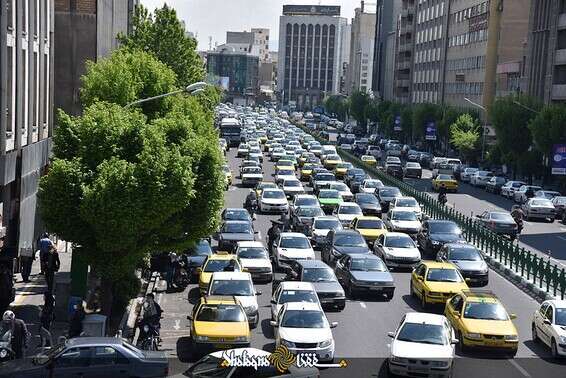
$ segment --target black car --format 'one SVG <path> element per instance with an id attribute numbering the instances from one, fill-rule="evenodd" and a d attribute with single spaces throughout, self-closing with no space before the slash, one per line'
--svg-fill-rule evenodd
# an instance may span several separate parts
<path id="1" fill-rule="evenodd" d="M 292 214 L 291 219 L 291 225 L 292 229 L 296 232 L 305 233 L 309 230 L 313 223 L 315 217 L 321 216 L 325 215 L 324 211 L 318 206 L 302 206 L 295 209 Z"/>
<path id="2" fill-rule="evenodd" d="M 345 304 L 346 298 L 345 293 L 334 272 L 330 267 L 320 260 L 292 260 L 289 264 L 289 269 L 284 281 L 300 281 L 312 283 L 323 307 L 333 307 L 343 311 Z M 271 288 L 276 289 L 280 282 L 274 281 Z"/>
<path id="3" fill-rule="evenodd" d="M 393 298 L 395 287 L 393 278 L 387 267 L 380 258 L 372 254 L 368 255 L 345 255 L 336 263 L 335 272 L 338 279 L 345 289 L 350 298 L 354 298 L 356 293 L 364 292 L 371 295 L 376 295 L 385 296 L 389 301 Z"/>
<path id="4" fill-rule="evenodd" d="M 501 188 L 507 181 L 508 180 L 504 177 L 500 176 L 493 176 L 486 182 L 485 186 L 485 190 L 488 192 L 496 194 L 500 194 L 501 190 Z"/>
<path id="5" fill-rule="evenodd" d="M 185 260 L 187 271 L 192 282 L 196 282 L 198 278 L 197 268 L 201 267 L 205 260 L 207 256 L 210 256 L 213 252 L 211 247 L 209 241 L 205 239 L 201 239 L 192 247 L 187 250 L 183 256 Z"/>
<path id="6" fill-rule="evenodd" d="M 402 179 L 403 177 L 403 167 L 402 169 L 401 165 L 395 164 L 387 164 L 386 171 L 386 173 L 392 176 Z"/>
<path id="7" fill-rule="evenodd" d="M 417 236 L 418 243 L 423 252 L 428 254 L 435 255 L 444 244 L 465 241 L 460 228 L 454 222 L 446 220 L 427 220 L 422 223 L 422 229 Z"/>
<path id="8" fill-rule="evenodd" d="M 215 236 L 218 241 L 218 250 L 233 253 L 239 241 L 255 241 L 255 233 L 251 222 L 245 221 L 226 221 L 223 225 L 220 230 Z"/>
<path id="9" fill-rule="evenodd" d="M 350 168 L 352 169 L 348 169 L 344 178 L 344 182 L 349 186 L 350 186 L 350 182 L 354 177 L 356 175 L 365 175 L 365 171 L 363 169 L 359 168 Z"/>
<path id="10" fill-rule="evenodd" d="M 327 235 L 326 239 L 321 249 L 321 259 L 325 262 L 332 266 L 344 255 L 369 254 L 370 251 L 364 238 L 357 230 L 330 230 Z"/>
<path id="11" fill-rule="evenodd" d="M 402 197 L 402 193 L 400 191 L 397 187 L 383 187 L 376 190 L 377 197 L 380 202 L 381 207 L 383 212 L 388 212 L 389 208 L 389 205 L 395 198 Z"/>
<path id="12" fill-rule="evenodd" d="M 381 216 L 382 212 L 381 206 L 379 200 L 374 194 L 370 193 L 356 193 L 354 201 L 361 207 L 363 214 L 368 216 L 372 215 L 377 216 Z"/>

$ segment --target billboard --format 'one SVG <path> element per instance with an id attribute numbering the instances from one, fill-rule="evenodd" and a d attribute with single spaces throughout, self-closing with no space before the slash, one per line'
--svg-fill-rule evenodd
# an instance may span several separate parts
<path id="1" fill-rule="evenodd" d="M 566 144 L 555 144 L 553 147 L 552 154 L 551 171 L 552 175 L 566 175 Z"/>
<path id="2" fill-rule="evenodd" d="M 283 5 L 283 15 L 287 15 L 291 16 L 298 15 L 313 15 L 336 16 L 340 16 L 340 6 L 334 6 L 312 5 Z"/>
<path id="3" fill-rule="evenodd" d="M 402 131 L 401 122 L 401 117 L 400 115 L 396 115 L 394 119 L 394 131 Z"/>
<path id="4" fill-rule="evenodd" d="M 430 122 L 426 122 L 425 137 L 425 139 L 431 141 L 435 141 L 437 140 L 436 131 L 436 123 L 433 121 L 428 121 Z"/>

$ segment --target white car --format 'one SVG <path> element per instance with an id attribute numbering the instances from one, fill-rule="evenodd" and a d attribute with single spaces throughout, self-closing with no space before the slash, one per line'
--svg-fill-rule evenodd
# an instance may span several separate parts
<path id="1" fill-rule="evenodd" d="M 275 162 L 276 162 L 281 158 L 286 155 L 285 149 L 281 147 L 275 147 L 271 152 L 271 160 Z"/>
<path id="2" fill-rule="evenodd" d="M 261 167 L 248 166 L 243 168 L 242 167 L 241 180 L 243 186 L 254 186 L 263 180 L 263 175 Z"/>
<path id="3" fill-rule="evenodd" d="M 270 189 L 272 188 L 263 190 L 260 199 L 259 204 L 261 212 L 287 212 L 289 208 L 288 202 L 284 192 L 280 189 Z"/>
<path id="4" fill-rule="evenodd" d="M 403 232 L 415 237 L 421 229 L 422 225 L 414 211 L 405 209 L 390 209 L 385 220 L 384 220 L 387 227 L 390 231 Z"/>
<path id="5" fill-rule="evenodd" d="M 405 233 L 390 232 L 381 236 L 375 241 L 373 249 L 375 254 L 381 258 L 389 268 L 410 268 L 416 266 L 421 260 L 421 254 L 414 240 Z"/>
<path id="6" fill-rule="evenodd" d="M 478 171 L 471 175 L 470 178 L 470 184 L 473 186 L 481 187 L 485 187 L 486 183 L 490 180 L 493 175 L 491 172 L 485 171 Z"/>
<path id="7" fill-rule="evenodd" d="M 532 323 L 532 338 L 534 342 L 541 342 L 550 347 L 553 358 L 566 356 L 566 300 L 547 300 L 542 303 L 539 309 L 535 311 Z"/>
<path id="8" fill-rule="evenodd" d="M 335 345 L 331 329 L 337 326 L 338 323 L 334 322 L 330 323 L 320 305 L 316 303 L 300 302 L 289 302 L 284 305 L 278 313 L 276 319 L 270 322 L 274 329 L 276 347 L 283 345 L 293 354 L 302 353 L 315 353 L 317 357 L 320 361 L 332 361 L 334 357 Z"/>
<path id="9" fill-rule="evenodd" d="M 376 189 L 384 186 L 384 185 L 381 180 L 375 179 L 367 179 L 365 180 L 364 180 L 360 187 L 360 192 L 365 193 L 375 193 Z"/>
<path id="10" fill-rule="evenodd" d="M 348 227 L 356 217 L 364 215 L 360 207 L 357 203 L 353 202 L 344 202 L 339 204 L 334 211 L 333 215 L 337 217 L 344 227 Z"/>
<path id="11" fill-rule="evenodd" d="M 302 206 L 312 207 L 313 206 L 320 206 L 317 197 L 313 195 L 307 194 L 297 194 L 299 195 L 295 195 L 292 203 L 291 206 L 292 210 Z"/>
<path id="12" fill-rule="evenodd" d="M 282 188 L 285 193 L 285 195 L 292 198 L 297 195 L 302 194 L 306 191 L 305 190 L 301 182 L 297 179 L 285 179 L 282 184 Z"/>
<path id="13" fill-rule="evenodd" d="M 436 314 L 411 312 L 404 315 L 397 330 L 388 334 L 393 340 L 390 345 L 390 355 L 388 359 L 388 370 L 392 375 L 450 377 L 452 373 L 455 345 L 458 341 L 455 337 L 454 331 L 445 316 Z"/>
<path id="14" fill-rule="evenodd" d="M 466 182 L 470 182 L 471 176 L 480 170 L 477 168 L 465 168 L 462 172 L 460 176 L 461 181 Z"/>
<path id="15" fill-rule="evenodd" d="M 294 302 L 300 302 L 315 303 L 321 306 L 316 290 L 311 282 L 295 281 L 282 281 L 274 291 L 271 302 L 271 320 L 275 320 L 277 315 L 285 303 Z"/>
<path id="16" fill-rule="evenodd" d="M 554 222 L 556 215 L 556 209 L 551 200 L 543 198 L 539 198 L 535 197 L 528 200 L 522 205 L 522 209 L 524 213 L 527 220 L 534 218 L 536 219 L 549 220 L 550 222 Z"/>
<path id="17" fill-rule="evenodd" d="M 248 155 L 249 149 L 248 145 L 245 143 L 241 143 L 238 148 L 237 153 L 237 157 L 245 157 Z"/>
<path id="18" fill-rule="evenodd" d="M 261 292 L 255 290 L 252 279 L 251 274 L 247 272 L 213 272 L 206 294 L 216 296 L 234 296 L 242 305 L 246 314 L 251 328 L 255 328 L 257 326 L 259 319 L 257 295 L 261 295 Z"/>
<path id="19" fill-rule="evenodd" d="M 354 196 L 353 195 L 349 187 L 345 184 L 341 182 L 335 182 L 330 184 L 329 189 L 333 189 L 338 191 L 342 197 L 343 201 L 352 201 Z"/>
<path id="20" fill-rule="evenodd" d="M 287 262 L 294 260 L 314 260 L 316 256 L 308 238 L 304 234 L 292 232 L 283 232 L 280 236 L 274 243 L 274 250 L 273 257 L 277 267 L 282 267 Z"/>
<path id="21" fill-rule="evenodd" d="M 293 169 L 289 169 L 285 168 L 286 169 L 279 169 L 275 175 L 275 182 L 279 184 L 281 184 L 286 180 L 292 180 L 296 179 L 295 171 Z"/>
<path id="22" fill-rule="evenodd" d="M 418 219 L 422 219 L 422 210 L 420 205 L 414 197 L 398 197 L 393 200 L 390 204 L 390 209 L 412 211 L 416 214 Z"/>
<path id="23" fill-rule="evenodd" d="M 311 237 L 311 242 L 315 247 L 323 244 L 326 238 L 329 231 L 332 230 L 338 231 L 343 229 L 342 224 L 339 219 L 333 216 L 321 216 L 314 218 L 312 227 L 310 231 Z"/>
<path id="24" fill-rule="evenodd" d="M 528 200 L 527 196 L 527 192 L 530 188 L 531 189 L 533 193 L 537 191 L 543 189 L 539 186 L 531 185 L 522 185 L 520 188 L 515 190 L 513 194 L 513 198 L 514 202 L 519 203 L 524 203 Z"/>
<path id="25" fill-rule="evenodd" d="M 506 198 L 513 199 L 515 191 L 522 187 L 524 185 L 526 185 L 526 183 L 521 181 L 507 181 L 501 188 L 501 195 Z"/>
<path id="26" fill-rule="evenodd" d="M 259 147 L 260 146 L 250 146 L 250 148 L 247 156 L 251 158 L 255 158 L 259 159 L 260 162 L 263 162 L 263 155 Z"/>
<path id="27" fill-rule="evenodd" d="M 254 281 L 271 282 L 273 277 L 272 266 L 267 249 L 261 241 L 242 241 L 237 243 L 236 254 L 240 260 L 242 267 L 246 269 L 251 275 Z"/>

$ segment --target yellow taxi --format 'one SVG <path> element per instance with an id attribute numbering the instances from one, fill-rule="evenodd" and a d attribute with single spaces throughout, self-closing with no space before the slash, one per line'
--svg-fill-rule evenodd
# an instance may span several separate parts
<path id="1" fill-rule="evenodd" d="M 334 169 L 333 173 L 335 174 L 336 178 L 340 179 L 344 178 L 348 170 L 348 169 L 353 168 L 353 164 L 348 162 L 339 162 Z"/>
<path id="2" fill-rule="evenodd" d="M 323 163 L 324 167 L 330 170 L 333 170 L 342 160 L 339 155 L 335 154 L 331 154 L 326 156 Z"/>
<path id="3" fill-rule="evenodd" d="M 207 257 L 201 267 L 197 268 L 197 273 L 199 276 L 199 281 L 198 279 L 200 293 L 203 294 L 207 291 L 213 272 L 230 271 L 244 271 L 237 256 L 224 252 L 220 251 Z"/>
<path id="4" fill-rule="evenodd" d="M 263 134 L 261 136 L 260 134 L 259 140 L 261 144 L 265 144 L 266 143 L 268 139 L 267 135 Z"/>
<path id="5" fill-rule="evenodd" d="M 308 181 L 310 178 L 313 172 L 313 170 L 316 166 L 315 164 L 311 163 L 305 163 L 301 169 L 300 170 L 300 179 L 303 181 Z"/>
<path id="6" fill-rule="evenodd" d="M 378 237 L 386 233 L 387 233 L 387 229 L 383 221 L 379 217 L 371 216 L 362 216 L 354 219 L 352 225 L 353 229 L 357 230 L 364 238 L 369 244 L 373 244 Z"/>
<path id="7" fill-rule="evenodd" d="M 276 189 L 279 187 L 273 182 L 265 182 L 261 181 L 263 182 L 258 183 L 255 188 L 256 194 L 258 198 L 260 197 L 264 189 Z"/>
<path id="8" fill-rule="evenodd" d="M 446 189 L 447 190 L 454 191 L 454 192 L 458 191 L 458 182 L 452 175 L 442 174 L 438 174 L 437 177 L 432 180 L 432 187 L 434 191 L 438 191 L 443 185 Z"/>
<path id="9" fill-rule="evenodd" d="M 470 348 L 477 348 L 503 351 L 513 356 L 516 354 L 518 346 L 518 333 L 512 321 L 517 317 L 513 314 L 509 315 L 495 294 L 485 291 L 465 291 L 454 296 L 446 303 L 445 314 L 457 334 L 461 351 L 463 352 Z"/>
<path id="10" fill-rule="evenodd" d="M 375 157 L 371 155 L 362 155 L 361 157 L 361 161 L 370 166 L 373 167 L 377 166 L 377 161 Z"/>
<path id="11" fill-rule="evenodd" d="M 307 161 L 308 160 L 316 156 L 311 152 L 303 152 L 299 158 L 298 159 L 298 163 L 299 167 L 303 167 L 304 165 Z"/>
<path id="12" fill-rule="evenodd" d="M 222 168 L 223 172 L 225 176 L 226 184 L 226 189 L 227 189 L 231 186 L 233 182 L 233 178 L 232 173 L 229 167 L 230 166 L 224 165 Z"/>
<path id="13" fill-rule="evenodd" d="M 275 163 L 275 171 L 277 171 L 283 169 L 290 169 L 295 170 L 295 163 L 289 160 L 280 160 Z"/>
<path id="14" fill-rule="evenodd" d="M 440 304 L 444 305 L 449 298 L 456 294 L 469 289 L 465 279 L 464 279 L 456 266 L 451 263 L 444 262 L 424 261 L 415 267 L 411 275 L 410 288 L 411 295 L 420 299 L 424 310 L 431 304 Z"/>
<path id="15" fill-rule="evenodd" d="M 244 347 L 249 347 L 250 343 L 250 330 L 245 311 L 240 302 L 233 296 L 228 297 L 224 296 L 209 296 L 205 297 L 201 297 L 199 301 L 193 308 L 192 314 L 187 317 L 191 322 L 190 330 L 193 347 L 193 351 L 204 352 L 214 350 Z"/>

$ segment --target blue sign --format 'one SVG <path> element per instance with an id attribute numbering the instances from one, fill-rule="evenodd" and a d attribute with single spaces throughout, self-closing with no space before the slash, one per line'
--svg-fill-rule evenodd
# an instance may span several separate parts
<path id="1" fill-rule="evenodd" d="M 430 121 L 426 123 L 425 138 L 426 140 L 435 141 L 436 141 L 437 138 L 436 133 L 436 124 L 434 121 Z"/>
<path id="2" fill-rule="evenodd" d="M 401 122 L 401 117 L 400 115 L 396 115 L 394 121 L 394 131 L 402 131 Z"/>
<path id="3" fill-rule="evenodd" d="M 552 175 L 566 175 L 566 144 L 557 144 L 553 146 L 552 157 Z"/>

